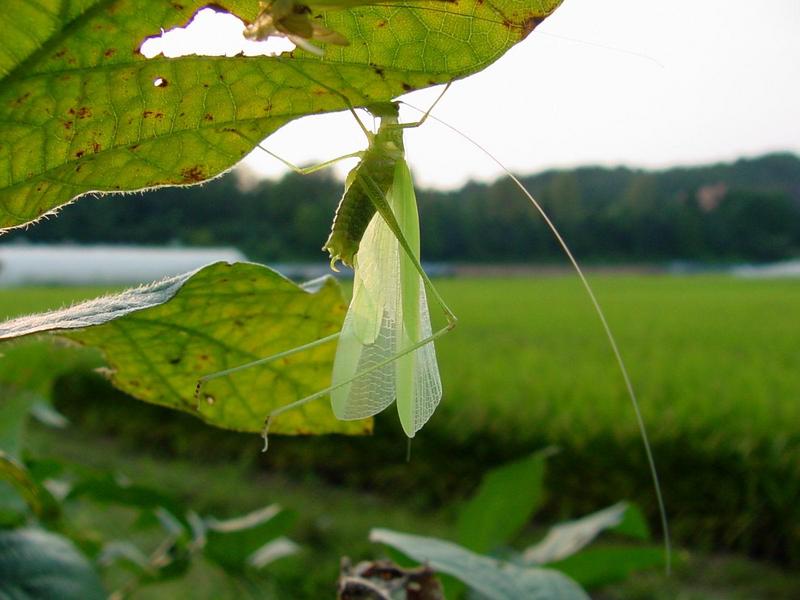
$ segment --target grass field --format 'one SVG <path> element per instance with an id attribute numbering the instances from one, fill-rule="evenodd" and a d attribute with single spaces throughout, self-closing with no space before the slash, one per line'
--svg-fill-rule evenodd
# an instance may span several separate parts
<path id="1" fill-rule="evenodd" d="M 392 414 L 379 420 L 376 437 L 366 439 L 276 440 L 266 458 L 252 457 L 242 462 L 262 461 L 267 471 L 289 474 L 294 479 L 345 483 L 376 491 L 381 510 L 399 522 L 411 521 L 413 514 L 447 515 L 447 508 L 474 485 L 485 468 L 550 443 L 562 449 L 551 461 L 549 517 L 576 515 L 623 498 L 634 498 L 653 516 L 652 490 L 632 409 L 610 350 L 585 294 L 573 277 L 441 280 L 437 285 L 459 318 L 459 326 L 438 345 L 444 391 L 443 404 L 415 441 L 411 465 L 403 461 L 405 447 Z M 602 276 L 592 280 L 629 366 L 650 434 L 676 536 L 682 543 L 735 550 L 797 564 L 800 559 L 800 386 L 800 280 L 742 280 L 719 276 L 667 277 Z M 187 417 L 176 417 L 177 435 L 166 418 L 154 428 L 151 414 L 137 403 L 106 409 L 109 401 L 101 398 L 93 404 L 87 421 L 97 430 L 108 426 L 134 442 L 108 454 L 130 462 L 130 446 L 163 446 L 174 437 L 184 438 L 177 451 L 224 458 L 230 446 L 242 445 L 241 454 L 256 454 L 258 439 L 230 436 L 223 438 Z M 97 294 L 97 289 L 0 290 L 0 314 L 10 315 L 35 311 Z M 609 597 L 654 597 L 643 593 L 611 592 Z M 758 593 L 740 595 L 730 594 L 685 597 L 763 597 Z M 186 482 L 203 477 L 199 470 L 186 475 Z M 58 442 L 48 439 L 42 448 L 58 449 Z M 131 410 L 143 414 L 138 429 Z M 417 531 L 438 529 L 425 521 Z"/>

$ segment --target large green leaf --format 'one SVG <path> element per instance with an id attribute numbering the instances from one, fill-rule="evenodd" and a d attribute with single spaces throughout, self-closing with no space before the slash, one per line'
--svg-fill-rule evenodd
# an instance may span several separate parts
<path id="1" fill-rule="evenodd" d="M 51 312 L 14 319 L 0 325 L 0 340 L 40 333 L 49 333 L 100 349 L 109 363 L 111 383 L 129 394 L 146 401 L 191 413 L 216 426 L 250 432 L 261 432 L 266 416 L 273 410 L 329 386 L 335 344 L 329 343 L 267 364 L 208 382 L 197 398 L 194 391 L 199 377 L 284 351 L 338 332 L 346 309 L 339 283 L 328 277 L 300 287 L 267 267 L 246 263 L 215 263 L 199 270 L 156 283 Z M 371 431 L 371 420 L 345 422 L 335 419 L 328 402 L 320 399 L 277 417 L 270 431 L 277 433 L 365 433 Z"/>
<path id="2" fill-rule="evenodd" d="M 207 4 L 202 0 L 167 2 L 160 0 L 16 0 L 4 5 L 4 18 L 0 24 L 0 228 L 20 226 L 86 192 L 129 190 L 168 184 L 191 184 L 207 179 L 232 166 L 260 140 L 290 120 L 304 115 L 344 109 L 343 93 L 355 106 L 389 99 L 404 92 L 460 78 L 483 69 L 529 33 L 562 0 L 461 0 L 457 2 L 414 2 L 329 11 L 323 16 L 328 25 L 349 39 L 349 47 L 327 47 L 323 59 L 299 50 L 282 57 L 190 57 L 146 59 L 137 51 L 145 38 L 188 22 L 195 11 Z M 230 0 L 225 7 L 251 21 L 259 10 L 256 0 Z"/>
<path id="3" fill-rule="evenodd" d="M 405 534 L 383 529 L 373 529 L 370 533 L 370 540 L 388 545 L 420 563 L 429 566 L 435 570 L 456 577 L 484 597 L 493 600 L 518 600 L 524 598 L 530 600 L 589 600 L 587 596 L 575 582 L 560 573 L 548 569 L 534 568 L 523 568 L 472 552 L 456 544 L 439 539 Z"/>
<path id="4" fill-rule="evenodd" d="M 38 529 L 21 529 L 0 532 L 0 597 L 18 600 L 83 600 L 104 599 L 106 595 L 96 574 L 89 563 L 67 539 Z"/>
<path id="5" fill-rule="evenodd" d="M 545 462 L 548 451 L 536 453 L 521 460 L 504 465 L 491 471 L 485 475 L 477 492 L 465 505 L 459 513 L 458 526 L 458 541 L 466 547 L 477 552 L 485 553 L 510 542 L 528 522 L 532 515 L 540 505 L 544 495 L 543 484 L 545 469 Z"/>

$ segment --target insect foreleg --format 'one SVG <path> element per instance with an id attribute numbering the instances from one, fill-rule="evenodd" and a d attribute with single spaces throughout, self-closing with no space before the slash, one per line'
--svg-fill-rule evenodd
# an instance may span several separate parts
<path id="1" fill-rule="evenodd" d="M 259 143 L 257 147 L 278 160 L 293 171 L 301 175 L 308 175 L 328 167 L 342 160 L 350 158 L 359 158 L 363 155 L 363 151 L 358 151 L 337 157 L 323 162 L 316 165 L 312 165 L 307 167 L 299 167 L 269 150 Z"/>
<path id="2" fill-rule="evenodd" d="M 428 109 L 424 112 L 422 116 L 418 121 L 409 123 L 401 123 L 396 126 L 403 128 L 413 128 L 421 126 L 427 119 L 430 114 L 442 98 L 453 82 L 451 81 L 447 83 L 442 91 Z"/>
<path id="3" fill-rule="evenodd" d="M 328 160 L 318 164 L 306 167 L 300 167 L 287 160 L 271 151 L 260 143 L 255 142 L 248 136 L 237 130 L 234 132 L 247 141 L 247 142 L 252 143 L 258 148 L 279 161 L 296 173 L 303 175 L 310 174 L 323 169 L 342 160 L 350 158 L 361 158 L 363 154 L 363 150 L 351 153 Z"/>

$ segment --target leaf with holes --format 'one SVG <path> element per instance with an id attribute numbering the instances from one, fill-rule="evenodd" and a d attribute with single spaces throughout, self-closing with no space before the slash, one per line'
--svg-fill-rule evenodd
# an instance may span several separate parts
<path id="1" fill-rule="evenodd" d="M 83 0 L 79 2 L 16 0 L 6 5 L 0 32 L 0 229 L 21 226 L 87 192 L 132 190 L 156 186 L 192 184 L 208 179 L 231 167 L 259 141 L 295 117 L 347 108 L 345 98 L 356 106 L 390 99 L 407 91 L 463 78 L 486 67 L 527 36 L 562 0 L 489 0 L 429 1 L 330 9 L 315 20 L 348 39 L 349 46 L 328 46 L 322 58 L 301 50 L 277 57 L 214 57 L 146 58 L 138 51 L 146 37 L 186 24 L 205 3 L 200 0 Z M 256 0 L 230 0 L 225 7 L 250 22 L 259 12 Z"/>
<path id="2" fill-rule="evenodd" d="M 346 309 L 340 286 L 329 276 L 300 287 L 267 267 L 246 263 L 215 263 L 199 270 L 156 283 L 51 312 L 14 319 L 0 325 L 0 340 L 45 333 L 101 349 L 110 368 L 113 385 L 142 400 L 195 414 L 214 426 L 260 433 L 266 416 L 273 410 L 329 385 L 335 344 L 328 343 L 282 359 L 208 382 L 199 398 L 194 398 L 198 377 L 303 345 L 339 331 Z M 327 401 L 321 400 L 282 415 L 274 421 L 271 432 L 288 434 L 345 433 L 369 433 L 371 420 L 347 422 L 336 420 Z"/>

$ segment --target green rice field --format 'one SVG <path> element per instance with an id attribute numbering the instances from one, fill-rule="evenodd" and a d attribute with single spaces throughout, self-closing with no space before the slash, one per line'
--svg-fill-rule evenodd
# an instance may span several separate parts
<path id="1" fill-rule="evenodd" d="M 581 286 L 572 276 L 538 278 L 441 279 L 436 285 L 459 319 L 458 327 L 437 344 L 444 388 L 443 404 L 413 443 L 411 463 L 405 463 L 405 445 L 393 414 L 381 415 L 373 438 L 275 439 L 268 454 L 260 456 L 258 437 L 217 432 L 186 416 L 169 413 L 128 400 L 99 383 L 59 386 L 58 407 L 73 419 L 77 431 L 64 438 L 64 452 L 80 455 L 75 439 L 114 439 L 110 455 L 129 465 L 141 464 L 131 449 L 144 447 L 141 462 L 165 452 L 185 470 L 193 457 L 202 456 L 216 473 L 220 459 L 294 482 L 283 490 L 307 484 L 368 491 L 375 502 L 403 510 L 401 521 L 412 519 L 406 512 L 442 516 L 473 487 L 485 469 L 549 444 L 557 448 L 548 473 L 549 500 L 545 518 L 573 517 L 624 498 L 635 500 L 649 515 L 658 536 L 652 487 L 633 410 L 603 331 Z M 680 546 L 707 551 L 745 553 L 783 568 L 800 565 L 800 313 L 800 280 L 747 280 L 721 276 L 601 276 L 591 278 L 630 370 L 659 469 L 675 538 Z M 0 289 L 0 314 L 11 315 L 40 310 L 97 294 L 99 289 Z M 58 452 L 60 442 L 46 433 L 35 436 L 42 450 Z M 627 591 L 609 591 L 607 597 L 657 597 L 633 592 L 646 583 L 638 580 Z M 754 591 L 749 595 L 685 595 L 692 598 L 763 597 Z M 84 403 L 79 389 L 93 389 L 93 399 Z M 199 503 L 220 501 L 197 492 Z M 200 466 L 186 480 L 203 478 Z M 181 493 L 195 493 L 176 483 Z"/>

